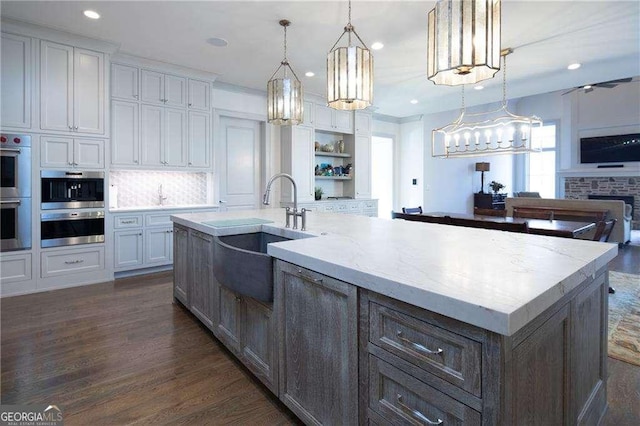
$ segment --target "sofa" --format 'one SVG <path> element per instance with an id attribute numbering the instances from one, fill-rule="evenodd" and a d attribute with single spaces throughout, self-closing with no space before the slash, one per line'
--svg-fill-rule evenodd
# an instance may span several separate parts
<path id="1" fill-rule="evenodd" d="M 620 200 L 598 200 L 564 199 L 534 198 L 516 197 L 518 198 L 506 198 L 505 203 L 505 207 L 507 211 L 507 216 L 512 216 L 514 207 L 548 208 L 553 211 L 553 208 L 591 211 L 600 210 L 608 210 L 608 219 L 618 219 L 609 239 L 610 242 L 615 242 L 622 244 L 629 242 L 631 233 L 631 206 L 626 204 Z M 593 239 L 594 230 L 579 237 L 583 239 Z"/>

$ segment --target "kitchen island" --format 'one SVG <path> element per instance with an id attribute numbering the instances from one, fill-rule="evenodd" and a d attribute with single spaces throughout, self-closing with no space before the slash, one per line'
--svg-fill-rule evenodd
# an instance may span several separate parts
<path id="1" fill-rule="evenodd" d="M 176 297 L 213 331 L 244 362 L 260 368 L 250 369 L 306 423 L 362 423 L 417 422 L 440 424 L 596 424 L 606 409 L 606 374 L 607 264 L 617 253 L 617 245 L 487 230 L 312 212 L 308 217 L 307 232 L 284 230 L 284 209 L 267 209 L 251 211 L 176 215 L 175 250 Z M 263 231 L 295 239 L 268 245 L 268 253 L 276 259 L 274 301 L 263 303 L 229 292 L 207 265 L 214 264 L 216 236 Z M 242 305 L 237 311 L 246 321 L 234 320 L 238 333 L 229 332 L 230 299 Z M 211 227 L 207 221 L 236 221 L 236 226 Z M 242 219 L 258 219 L 272 223 L 242 224 Z M 194 252 L 210 250 L 206 257 Z M 260 323 L 252 308 L 260 311 Z M 188 267 L 198 256 L 197 265 Z"/>

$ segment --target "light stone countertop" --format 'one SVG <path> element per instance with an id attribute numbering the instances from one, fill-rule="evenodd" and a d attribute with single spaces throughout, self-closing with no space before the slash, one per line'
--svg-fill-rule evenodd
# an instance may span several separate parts
<path id="1" fill-rule="evenodd" d="M 428 310 L 507 336 L 512 335 L 588 277 L 592 276 L 616 256 L 618 249 L 616 244 L 433 224 L 357 216 L 310 212 L 307 216 L 307 231 L 294 233 L 284 228 L 285 213 L 283 208 L 218 213 L 196 213 L 172 215 L 172 221 L 212 235 L 224 235 L 264 231 L 285 236 L 303 235 L 316 237 L 269 244 L 268 253 L 274 257 Z M 205 225 L 202 221 L 235 219 L 258 218 L 273 220 L 274 224 L 215 228 Z"/>

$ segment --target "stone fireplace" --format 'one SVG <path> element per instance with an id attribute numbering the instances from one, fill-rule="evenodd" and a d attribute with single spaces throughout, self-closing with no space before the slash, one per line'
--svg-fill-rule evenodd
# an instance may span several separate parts
<path id="1" fill-rule="evenodd" d="M 589 195 L 618 196 L 622 199 L 626 199 L 626 197 L 633 197 L 633 206 L 632 229 L 640 229 L 640 177 L 566 177 L 564 185 L 565 189 L 565 198 L 572 199 L 587 199 Z"/>

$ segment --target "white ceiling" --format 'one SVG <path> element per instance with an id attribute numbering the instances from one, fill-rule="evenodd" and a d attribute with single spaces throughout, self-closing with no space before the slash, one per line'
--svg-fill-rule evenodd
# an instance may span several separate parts
<path id="1" fill-rule="evenodd" d="M 282 29 L 277 22 L 284 17 L 293 22 L 288 32 L 289 60 L 302 81 L 307 93 L 324 94 L 326 54 L 340 35 L 347 20 L 347 2 L 323 1 L 220 1 L 198 2 L 174 1 L 41 1 L 1 1 L 1 15 L 119 44 L 121 52 L 220 74 L 218 81 L 265 91 L 267 81 L 282 59 Z M 593 83 L 640 75 L 640 1 L 538 1 L 502 0 L 502 47 L 512 47 L 515 51 L 508 59 L 508 98 L 515 98 Z M 398 117 L 455 109 L 460 106 L 460 88 L 435 85 L 426 79 L 426 32 L 427 12 L 434 7 L 435 1 L 354 1 L 351 21 L 366 44 L 381 41 L 386 47 L 374 52 L 375 71 L 374 105 L 377 112 Z M 484 83 L 485 91 L 466 90 L 467 106 L 501 100 L 501 74 Z M 229 47 L 219 49 L 206 43 L 210 37 L 222 37 L 229 41 Z M 102 15 L 100 20 L 90 20 L 81 15 L 84 9 L 94 9 Z M 572 62 L 584 64 L 578 71 L 567 71 L 566 66 Z M 306 71 L 315 71 L 316 77 L 303 77 Z M 412 98 L 420 101 L 415 105 L 408 103 Z"/>

